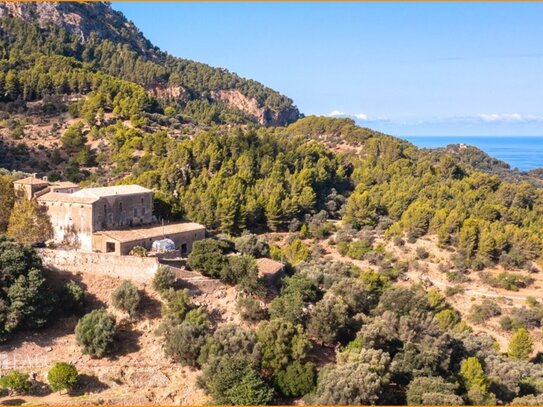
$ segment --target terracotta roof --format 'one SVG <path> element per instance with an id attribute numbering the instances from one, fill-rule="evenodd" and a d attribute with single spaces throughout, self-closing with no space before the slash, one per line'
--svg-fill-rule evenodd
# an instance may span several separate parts
<path id="1" fill-rule="evenodd" d="M 36 198 L 40 202 L 51 202 L 68 203 L 91 204 L 99 199 L 97 198 L 79 197 L 74 194 L 63 193 L 55 192 L 50 192 Z"/>
<path id="2" fill-rule="evenodd" d="M 259 276 L 262 277 L 268 275 L 273 275 L 279 272 L 283 269 L 285 265 L 283 263 L 275 261 L 271 259 L 267 258 L 257 258 L 256 261 L 258 266 L 259 272 Z"/>
<path id="3" fill-rule="evenodd" d="M 180 233 L 205 230 L 205 226 L 192 222 L 182 222 L 184 223 L 164 224 L 166 225 L 155 224 L 148 226 L 143 226 L 136 228 L 117 230 L 111 230 L 96 232 L 95 235 L 103 235 L 108 237 L 121 243 L 147 239 L 159 239 Z"/>
<path id="4" fill-rule="evenodd" d="M 92 188 L 85 188 L 78 191 L 72 194 L 73 196 L 82 197 L 93 198 L 97 198 L 120 195 L 126 195 L 144 193 L 149 193 L 153 191 L 138 185 L 119 185 L 117 186 L 102 187 Z"/>
<path id="5" fill-rule="evenodd" d="M 29 185 L 46 185 L 49 183 L 48 182 L 43 180 L 43 179 L 35 177 L 29 177 L 14 181 L 14 184 Z"/>

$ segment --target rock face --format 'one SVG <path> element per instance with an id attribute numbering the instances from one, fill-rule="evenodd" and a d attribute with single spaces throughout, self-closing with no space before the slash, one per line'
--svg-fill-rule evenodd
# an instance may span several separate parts
<path id="1" fill-rule="evenodd" d="M 298 109 L 294 107 L 285 109 L 280 111 L 273 111 L 269 109 L 260 107 L 254 98 L 248 98 L 240 92 L 236 90 L 220 90 L 211 92 L 211 97 L 216 100 L 223 102 L 254 117 L 256 122 L 265 126 L 284 126 L 297 120 L 300 116 Z"/>
<path id="2" fill-rule="evenodd" d="M 190 92 L 182 86 L 156 86 L 148 90 L 149 95 L 158 99 L 161 99 L 176 103 L 181 103 L 186 102 L 190 100 L 191 96 Z"/>

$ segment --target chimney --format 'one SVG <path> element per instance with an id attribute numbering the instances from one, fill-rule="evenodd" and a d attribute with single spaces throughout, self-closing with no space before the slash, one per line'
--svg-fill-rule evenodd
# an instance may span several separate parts
<path id="1" fill-rule="evenodd" d="M 32 173 L 32 178 L 36 178 L 37 174 L 38 173 Z"/>

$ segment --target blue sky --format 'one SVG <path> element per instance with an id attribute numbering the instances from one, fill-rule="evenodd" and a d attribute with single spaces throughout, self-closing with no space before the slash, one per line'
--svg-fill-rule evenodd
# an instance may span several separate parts
<path id="1" fill-rule="evenodd" d="M 304 114 L 338 114 L 352 116 L 361 124 L 397 135 L 543 135 L 543 3 L 113 3 L 114 8 L 123 12 L 156 45 L 174 55 L 224 67 L 243 76 L 257 80 L 289 96 Z"/>

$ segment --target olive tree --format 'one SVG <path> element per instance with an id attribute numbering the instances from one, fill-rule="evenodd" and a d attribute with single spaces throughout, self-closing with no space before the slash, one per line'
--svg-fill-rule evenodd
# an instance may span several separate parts
<path id="1" fill-rule="evenodd" d="M 113 344 L 116 331 L 115 324 L 115 317 L 107 313 L 105 309 L 101 309 L 90 312 L 81 318 L 75 328 L 75 334 L 77 343 L 83 348 L 83 353 L 100 358 L 106 354 L 111 350 Z"/>

